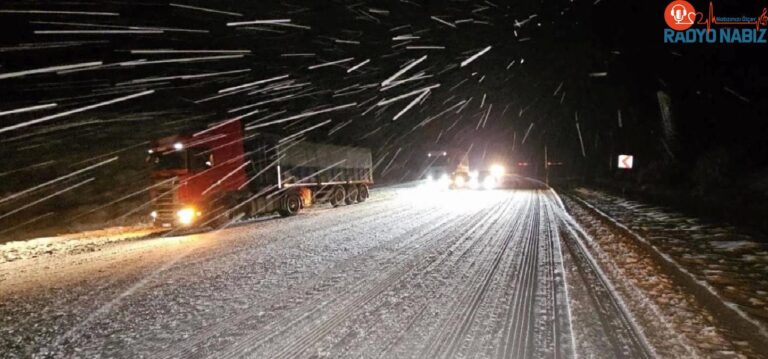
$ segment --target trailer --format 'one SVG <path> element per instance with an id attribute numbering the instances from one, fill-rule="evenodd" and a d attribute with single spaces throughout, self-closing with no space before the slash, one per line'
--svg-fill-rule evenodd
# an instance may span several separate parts
<path id="1" fill-rule="evenodd" d="M 247 133 L 238 119 L 215 124 L 204 130 L 186 135 L 169 136 L 152 142 L 147 160 L 151 165 L 152 184 L 150 194 L 153 209 L 151 215 L 155 224 L 164 227 L 197 226 L 219 227 L 239 218 L 275 213 L 285 216 L 295 215 L 303 209 L 319 203 L 329 203 L 334 207 L 363 202 L 369 197 L 369 186 L 373 184 L 371 151 L 364 148 L 296 141 L 265 133 Z"/>

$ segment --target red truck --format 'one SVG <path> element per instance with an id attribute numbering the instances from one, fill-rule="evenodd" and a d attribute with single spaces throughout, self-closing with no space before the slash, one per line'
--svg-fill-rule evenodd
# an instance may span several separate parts
<path id="1" fill-rule="evenodd" d="M 372 183 L 372 161 L 370 149 L 304 142 L 262 133 L 247 133 L 238 119 L 218 123 L 196 133 L 166 137 L 152 142 L 147 160 L 151 165 L 152 186 L 150 192 L 153 209 L 151 215 L 156 225 L 164 227 L 203 226 L 219 227 L 239 218 L 276 212 L 283 216 L 295 215 L 302 209 L 317 203 L 329 203 L 334 206 L 365 201 L 369 195 L 369 187 Z"/>

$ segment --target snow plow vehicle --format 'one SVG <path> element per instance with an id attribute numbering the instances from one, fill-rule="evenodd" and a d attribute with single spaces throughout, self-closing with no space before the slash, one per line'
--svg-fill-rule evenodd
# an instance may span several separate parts
<path id="1" fill-rule="evenodd" d="M 502 161 L 503 157 L 496 156 L 492 157 L 488 156 L 484 153 L 482 158 L 470 158 L 469 153 L 465 153 L 461 160 L 452 173 L 450 180 L 450 189 L 480 189 L 489 190 L 503 187 L 509 174 Z"/>
<path id="2" fill-rule="evenodd" d="M 487 169 L 471 171 L 468 168 L 460 169 L 453 173 L 451 180 L 451 189 L 459 189 L 463 188 L 476 189 L 484 189 L 489 190 L 499 188 L 504 184 L 507 174 L 505 168 L 499 164 L 494 164 Z"/>
<path id="3" fill-rule="evenodd" d="M 283 216 L 291 216 L 316 203 L 330 203 L 333 207 L 365 201 L 369 195 L 369 186 L 373 183 L 371 154 L 370 149 L 295 141 L 264 133 L 247 133 L 239 120 L 231 120 L 212 125 L 206 129 L 189 135 L 170 136 L 152 142 L 147 161 L 151 166 L 152 185 L 150 191 L 152 208 L 151 217 L 157 226 L 172 228 L 179 227 L 219 227 L 237 219 L 276 212 Z"/>

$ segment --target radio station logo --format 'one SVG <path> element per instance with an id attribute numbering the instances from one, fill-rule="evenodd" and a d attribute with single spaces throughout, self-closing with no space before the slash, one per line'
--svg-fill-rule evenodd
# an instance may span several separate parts
<path id="1" fill-rule="evenodd" d="M 686 1 L 681 0 L 677 0 L 670 3 L 665 10 L 665 21 L 670 28 L 677 31 L 681 31 L 689 29 L 694 23 L 696 17 L 696 13 L 694 7 Z"/>
<path id="2" fill-rule="evenodd" d="M 768 28 L 768 8 L 764 7 L 754 15 L 720 16 L 715 14 L 714 3 L 710 1 L 707 15 L 695 9 L 693 5 L 683 0 L 674 0 L 667 5 L 664 12 L 664 18 L 667 26 L 664 30 L 664 43 L 718 43 L 729 44 L 740 43 L 763 44 L 767 43 L 766 28 Z"/>

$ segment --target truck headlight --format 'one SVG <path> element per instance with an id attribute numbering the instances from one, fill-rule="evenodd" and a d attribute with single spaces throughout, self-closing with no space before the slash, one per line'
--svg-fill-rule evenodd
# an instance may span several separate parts
<path id="1" fill-rule="evenodd" d="M 190 207 L 186 207 L 177 211 L 176 214 L 178 221 L 183 225 L 188 225 L 194 222 L 197 213 L 194 208 Z"/>

